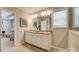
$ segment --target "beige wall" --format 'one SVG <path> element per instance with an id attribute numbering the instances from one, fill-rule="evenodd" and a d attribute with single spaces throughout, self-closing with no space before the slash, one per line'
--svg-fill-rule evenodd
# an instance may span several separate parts
<path id="1" fill-rule="evenodd" d="M 27 21 L 28 16 L 25 12 L 16 8 L 6 8 L 4 9 L 8 9 L 8 10 L 16 13 L 16 19 L 15 23 L 16 21 L 15 29 L 16 33 L 15 34 L 15 44 L 16 46 L 24 42 L 24 31 L 29 29 L 27 28 L 29 27 L 21 28 L 19 22 L 20 24 L 20 17 L 25 18 Z"/>
<path id="2" fill-rule="evenodd" d="M 65 28 L 54 28 L 53 31 L 53 37 L 52 35 L 53 39 L 53 46 L 55 46 L 59 48 L 67 49 L 68 45 L 68 30 Z"/>
<path id="3" fill-rule="evenodd" d="M 52 45 L 56 47 L 58 48 L 56 49 L 61 49 L 59 48 L 63 49 L 67 49 L 68 47 L 68 26 L 66 27 L 57 27 L 53 28 L 52 26 L 52 30 L 53 34 L 52 37 L 53 37 L 52 42 L 53 44 Z M 66 8 L 62 8 L 60 9 L 54 9 L 54 12 L 58 12 L 57 11 L 68 9 Z M 68 13 L 67 12 L 67 14 L 68 14 Z M 68 18 L 67 17 L 67 19 L 68 19 Z M 52 22 L 53 24 L 53 21 Z M 68 22 L 67 23 L 68 25 Z"/>

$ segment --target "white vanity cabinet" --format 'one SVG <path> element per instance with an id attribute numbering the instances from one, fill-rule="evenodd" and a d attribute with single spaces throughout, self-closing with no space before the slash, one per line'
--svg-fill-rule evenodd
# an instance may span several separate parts
<path id="1" fill-rule="evenodd" d="M 28 43 L 36 46 L 42 48 L 46 50 L 50 50 L 51 48 L 52 43 L 51 45 L 52 42 L 51 36 L 51 32 L 49 33 L 45 33 L 33 32 L 26 32 L 25 35 L 25 42 L 27 42 Z"/>

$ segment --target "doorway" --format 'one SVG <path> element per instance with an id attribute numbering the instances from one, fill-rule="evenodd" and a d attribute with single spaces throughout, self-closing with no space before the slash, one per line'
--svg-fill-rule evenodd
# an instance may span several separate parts
<path id="1" fill-rule="evenodd" d="M 2 26 L 2 33 L 1 46 L 1 51 L 4 52 L 10 52 L 8 51 L 12 52 L 15 51 L 15 13 L 12 12 L 8 10 L 4 9 L 1 10 L 1 14 Z"/>

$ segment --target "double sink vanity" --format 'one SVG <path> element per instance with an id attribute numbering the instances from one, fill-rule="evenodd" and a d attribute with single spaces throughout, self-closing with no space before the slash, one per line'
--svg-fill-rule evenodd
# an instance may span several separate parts
<path id="1" fill-rule="evenodd" d="M 51 50 L 52 40 L 52 32 L 48 31 L 47 32 L 45 31 L 26 31 L 25 34 L 25 42 L 29 43 L 30 44 L 43 49 L 49 51 Z"/>
<path id="2" fill-rule="evenodd" d="M 51 19 L 50 15 L 44 16 L 40 15 L 40 11 L 37 15 L 39 16 L 37 17 L 32 17 L 31 20 L 32 21 L 30 25 L 30 30 L 25 32 L 25 42 L 26 42 L 32 45 L 43 49 L 49 51 L 51 50 L 52 40 L 52 36 L 51 25 L 51 21 L 50 17 Z M 33 14 L 32 16 L 34 16 Z"/>
<path id="3" fill-rule="evenodd" d="M 51 45 L 52 41 L 52 32 L 46 32 L 34 31 L 26 31 L 25 34 L 26 35 L 25 38 L 25 42 L 26 42 L 37 47 L 44 49 L 49 51 L 51 48 L 52 43 Z"/>

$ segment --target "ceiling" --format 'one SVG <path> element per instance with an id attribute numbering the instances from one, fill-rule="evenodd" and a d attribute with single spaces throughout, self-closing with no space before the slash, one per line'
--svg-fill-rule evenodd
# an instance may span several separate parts
<path id="1" fill-rule="evenodd" d="M 4 11 L 2 13 L 2 19 L 5 20 L 10 20 L 14 19 L 13 13 Z"/>
<path id="2" fill-rule="evenodd" d="M 31 14 L 44 9 L 49 7 L 18 7 L 18 9 L 22 10 L 27 13 L 30 14 Z M 52 7 L 53 10 L 56 11 L 61 9 L 65 7 Z"/>
<path id="3" fill-rule="evenodd" d="M 18 7 L 18 9 L 22 10 L 29 14 L 36 12 L 43 9 L 48 8 L 46 7 Z"/>

